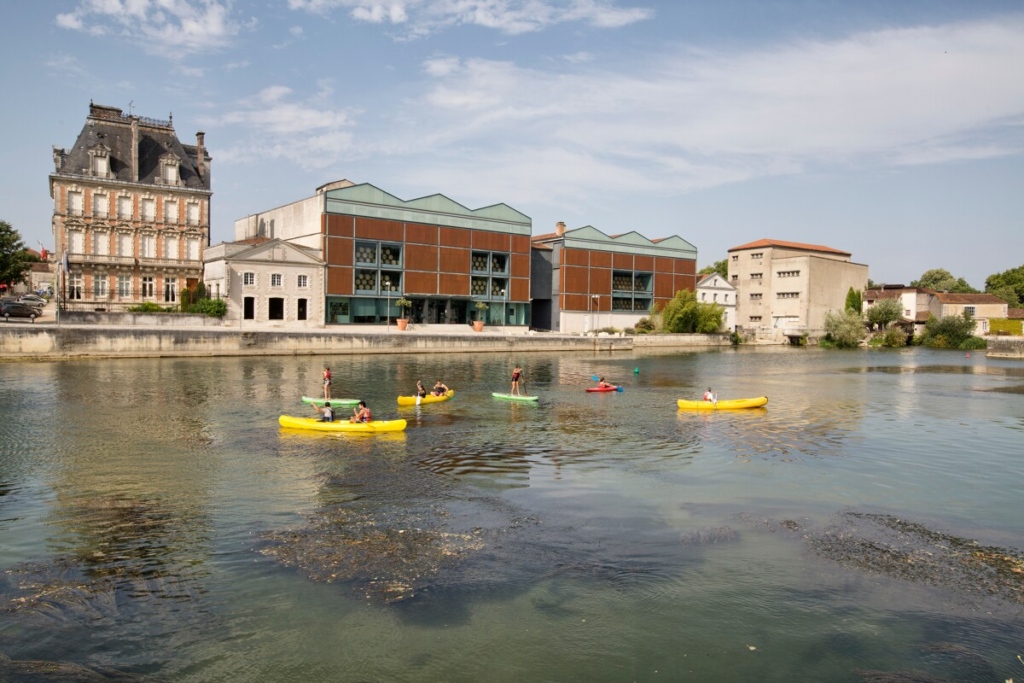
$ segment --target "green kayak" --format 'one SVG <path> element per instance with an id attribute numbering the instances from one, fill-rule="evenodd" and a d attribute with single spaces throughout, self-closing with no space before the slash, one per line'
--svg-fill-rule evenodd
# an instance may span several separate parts
<path id="1" fill-rule="evenodd" d="M 332 407 L 339 406 L 355 406 L 359 403 L 359 399 L 353 399 L 333 398 L 329 399 L 317 398 L 306 396 L 302 396 L 302 402 L 320 406 L 321 406 L 327 401 L 331 403 Z"/>
<path id="2" fill-rule="evenodd" d="M 502 393 L 492 393 L 492 396 L 499 399 L 517 401 L 522 401 L 526 402 L 537 401 L 539 397 L 537 396 L 514 395 Z"/>

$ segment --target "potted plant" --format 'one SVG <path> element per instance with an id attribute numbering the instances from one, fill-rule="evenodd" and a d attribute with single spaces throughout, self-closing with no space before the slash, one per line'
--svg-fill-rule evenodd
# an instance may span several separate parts
<path id="1" fill-rule="evenodd" d="M 475 305 L 476 309 L 479 311 L 478 318 L 472 322 L 474 330 L 478 332 L 482 331 L 484 324 L 483 314 L 489 307 L 487 303 L 483 301 L 477 301 Z"/>
<path id="2" fill-rule="evenodd" d="M 396 319 L 397 326 L 400 331 L 406 330 L 409 322 L 407 317 L 408 309 L 412 307 L 412 302 L 406 298 L 402 297 L 395 302 L 395 305 L 399 307 L 403 312 L 403 317 Z"/>

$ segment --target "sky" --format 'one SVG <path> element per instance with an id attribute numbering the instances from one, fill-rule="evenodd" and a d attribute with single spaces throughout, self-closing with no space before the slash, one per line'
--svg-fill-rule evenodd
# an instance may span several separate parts
<path id="1" fill-rule="evenodd" d="M 212 242 L 231 241 L 235 219 L 311 196 L 321 184 L 342 178 L 373 185 L 405 201 L 439 193 L 471 209 L 504 203 L 532 218 L 534 234 L 549 233 L 560 220 L 571 229 L 590 225 L 610 235 L 635 231 L 651 239 L 677 234 L 697 247 L 699 268 L 725 258 L 729 248 L 764 238 L 813 243 L 849 251 L 877 283 L 909 283 L 931 268 L 943 268 L 983 290 L 986 276 L 1024 265 L 1024 3 L 1007 1 L 881 0 L 658 0 L 11 0 L 0 5 L 3 154 L 0 213 L 32 248 L 53 247 L 48 175 L 53 172 L 52 147 L 72 147 L 85 121 L 90 101 L 159 120 L 172 115 L 178 138 L 191 145 L 201 129 L 212 158 Z"/>

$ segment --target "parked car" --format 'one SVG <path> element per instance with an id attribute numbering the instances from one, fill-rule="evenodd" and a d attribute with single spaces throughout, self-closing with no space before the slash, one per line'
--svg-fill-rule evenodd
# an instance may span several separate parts
<path id="1" fill-rule="evenodd" d="M 26 303 L 15 301 L 13 302 L 7 302 L 0 305 L 0 315 L 8 322 L 11 317 L 21 317 L 28 318 L 33 322 L 40 314 L 40 309 L 36 307 Z"/>
<path id="2" fill-rule="evenodd" d="M 42 297 L 32 294 L 25 294 L 20 297 L 19 301 L 22 302 L 41 307 L 46 305 L 47 301 Z"/>

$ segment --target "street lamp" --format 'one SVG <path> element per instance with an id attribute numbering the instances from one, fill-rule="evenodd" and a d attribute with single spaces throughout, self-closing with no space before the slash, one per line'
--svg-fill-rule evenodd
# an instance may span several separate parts
<path id="1" fill-rule="evenodd" d="M 505 330 L 507 310 L 507 304 L 505 300 L 505 289 L 501 289 L 500 293 L 502 301 L 502 305 L 503 309 L 502 314 L 502 334 L 505 335 Z"/>
<path id="2" fill-rule="evenodd" d="M 382 280 L 387 293 L 387 299 L 386 322 L 387 332 L 389 335 L 390 329 L 390 300 L 391 282 L 389 277 L 386 277 Z"/>
<path id="3" fill-rule="evenodd" d="M 591 299 L 593 304 L 592 309 L 596 306 L 597 312 L 599 316 L 599 299 L 600 299 L 599 295 L 592 295 Z M 596 315 L 593 322 L 595 333 L 597 329 L 597 322 Z"/>

